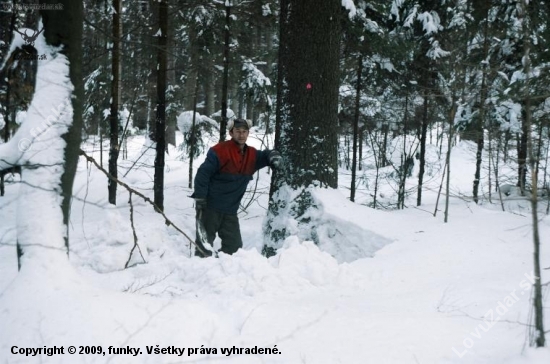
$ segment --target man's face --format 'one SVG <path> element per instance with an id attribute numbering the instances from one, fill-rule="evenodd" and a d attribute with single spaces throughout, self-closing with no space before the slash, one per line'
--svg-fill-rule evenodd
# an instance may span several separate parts
<path id="1" fill-rule="evenodd" d="M 232 138 L 232 139 L 236 141 L 239 145 L 244 145 L 246 142 L 249 134 L 249 130 L 245 128 L 234 127 L 229 133 Z"/>

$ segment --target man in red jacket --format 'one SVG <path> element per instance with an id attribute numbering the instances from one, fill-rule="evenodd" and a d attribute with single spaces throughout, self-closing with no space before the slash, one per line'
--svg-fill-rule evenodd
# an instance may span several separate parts
<path id="1" fill-rule="evenodd" d="M 242 240 L 237 212 L 249 181 L 253 179 L 253 174 L 258 170 L 267 166 L 274 168 L 280 168 L 282 160 L 280 153 L 275 150 L 269 150 L 259 151 L 246 144 L 251 124 L 250 120 L 237 119 L 229 121 L 228 127 L 231 140 L 221 142 L 209 149 L 206 159 L 197 171 L 194 182 L 195 190 L 191 197 L 195 199 L 195 204 L 198 218 L 204 227 L 207 237 L 207 243 L 212 245 L 217 233 L 222 241 L 221 251 L 227 254 L 232 254 L 242 247 Z M 195 255 L 203 257 L 212 255 L 211 251 L 203 247 L 198 230 L 196 242 L 200 249 L 196 249 Z"/>

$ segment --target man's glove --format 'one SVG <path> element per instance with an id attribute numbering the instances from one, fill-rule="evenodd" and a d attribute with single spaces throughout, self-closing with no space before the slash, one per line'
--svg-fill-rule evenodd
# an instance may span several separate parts
<path id="1" fill-rule="evenodd" d="M 276 150 L 273 150 L 269 153 L 268 158 L 269 162 L 270 166 L 271 166 L 276 169 L 281 169 L 283 165 L 283 162 L 281 154 Z"/>
<path id="2" fill-rule="evenodd" d="M 195 198 L 195 208 L 197 212 L 201 211 L 205 209 L 207 205 L 207 200 L 204 198 Z"/>

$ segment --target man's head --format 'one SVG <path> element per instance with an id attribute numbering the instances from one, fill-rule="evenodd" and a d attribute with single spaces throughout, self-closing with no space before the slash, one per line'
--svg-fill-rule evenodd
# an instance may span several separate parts
<path id="1" fill-rule="evenodd" d="M 247 140 L 249 134 L 249 130 L 251 126 L 251 121 L 243 119 L 235 119 L 229 121 L 228 125 L 229 133 L 233 140 L 239 144 L 240 146 L 244 146 Z"/>

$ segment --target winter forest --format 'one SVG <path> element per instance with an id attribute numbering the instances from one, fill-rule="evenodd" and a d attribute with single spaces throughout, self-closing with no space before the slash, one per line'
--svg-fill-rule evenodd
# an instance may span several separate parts
<path id="1" fill-rule="evenodd" d="M 536 364 L 549 362 L 550 298 L 550 1 L 515 0 L 0 0 L 0 363 L 209 363 Z M 251 120 L 247 146 L 281 152 L 281 167 L 259 169 L 249 181 L 237 214 L 244 246 L 233 254 L 223 254 L 219 235 L 213 242 L 214 257 L 201 258 L 194 255 L 199 234 L 198 202 L 192 198 L 196 173 L 215 145 L 231 138 L 229 132 L 236 119 Z"/>

